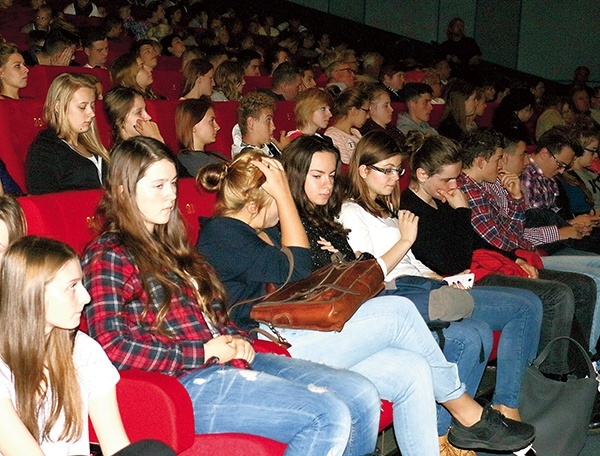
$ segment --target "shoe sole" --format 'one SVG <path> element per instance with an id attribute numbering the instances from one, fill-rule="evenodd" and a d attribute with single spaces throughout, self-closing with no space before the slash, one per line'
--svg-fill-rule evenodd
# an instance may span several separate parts
<path id="1" fill-rule="evenodd" d="M 512 452 L 521 450 L 531 445 L 535 438 L 535 434 L 529 438 L 528 438 L 524 444 L 519 444 L 519 446 L 514 448 L 498 448 L 481 441 L 469 441 L 463 440 L 456 441 L 449 433 L 448 437 L 448 441 L 454 446 L 461 449 L 470 450 L 486 450 L 508 452 Z"/>

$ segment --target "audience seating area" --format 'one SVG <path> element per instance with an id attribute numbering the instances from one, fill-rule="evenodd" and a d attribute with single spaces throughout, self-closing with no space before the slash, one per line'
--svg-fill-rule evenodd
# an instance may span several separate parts
<path id="1" fill-rule="evenodd" d="M 43 110 L 44 98 L 34 96 L 28 99 L 16 100 L 3 100 L 0 104 L 0 124 L 19 128 L 0 128 L 1 157 L 15 181 L 25 190 L 25 163 L 28 147 L 39 132 L 45 128 L 43 120 Z M 147 111 L 159 127 L 166 144 L 176 153 L 180 150 L 175 131 L 175 111 L 178 101 L 164 100 L 146 100 Z M 214 102 L 217 121 L 221 129 L 217 135 L 217 141 L 209 146 L 210 150 L 219 152 L 229 158 L 232 142 L 231 132 L 238 120 L 237 113 L 238 102 Z M 274 134 L 278 139 L 281 131 L 289 131 L 295 129 L 294 102 L 279 101 L 274 118 L 276 129 Z M 101 140 L 108 149 L 111 145 L 111 129 L 105 115 L 102 101 L 97 101 L 96 106 L 96 120 Z M 32 70 L 43 69 L 40 85 L 45 81 L 49 85 L 53 77 L 60 72 L 58 67 L 35 66 Z M 436 126 L 441 118 L 445 105 L 435 105 L 432 114 L 432 125 Z M 394 103 L 394 116 L 392 122 L 396 123 L 397 113 L 404 111 L 404 104 Z M 78 68 L 77 71 L 100 72 L 104 70 Z M 39 88 L 40 92 L 46 89 Z"/>
<path id="2" fill-rule="evenodd" d="M 278 456 L 283 454 L 286 445 L 267 439 L 255 436 L 234 434 L 194 435 L 194 420 L 191 401 L 182 385 L 173 377 L 151 372 L 130 370 L 121 372 L 121 378 L 117 390 L 119 405 L 127 432 L 132 441 L 148 438 L 156 438 L 168 443 L 182 456 L 202 455 L 221 456 L 251 455 Z M 45 236 L 66 242 L 80 254 L 92 239 L 101 220 L 95 220 L 95 209 L 102 194 L 102 190 L 85 190 L 43 195 L 20 197 L 19 201 L 25 213 L 29 234 Z M 178 194 L 178 206 L 187 223 L 191 243 L 196 242 L 199 225 L 198 217 L 212 215 L 215 195 L 198 189 L 193 179 L 180 179 Z M 392 425 L 392 408 L 389 402 L 383 401 L 380 429 L 384 429 Z M 258 351 L 271 352 L 289 356 L 285 350 L 272 343 L 259 341 L 256 347 Z M 92 433 L 91 440 L 96 436 Z"/>

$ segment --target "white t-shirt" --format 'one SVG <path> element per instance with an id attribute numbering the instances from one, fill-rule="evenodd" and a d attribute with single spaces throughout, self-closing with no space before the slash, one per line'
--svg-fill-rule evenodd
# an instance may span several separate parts
<path id="1" fill-rule="evenodd" d="M 41 447 L 46 456 L 86 455 L 90 453 L 88 423 L 88 404 L 90 400 L 105 393 L 119 381 L 119 374 L 99 344 L 84 333 L 78 332 L 76 338 L 73 356 L 76 369 L 79 375 L 81 392 L 83 399 L 82 404 L 83 408 L 84 426 L 81 438 L 73 442 L 55 441 L 62 431 L 64 424 L 64 418 L 60 417 L 50 434 L 50 440 L 42 442 Z M 15 391 L 11 372 L 6 364 L 0 360 L 0 398 L 10 398 L 15 406 Z M 44 412 L 49 413 L 48 403 Z"/>
<path id="2" fill-rule="evenodd" d="M 376 217 L 369 213 L 356 203 L 352 202 L 345 202 L 342 206 L 339 220 L 345 228 L 351 230 L 348 236 L 349 244 L 355 252 L 369 252 L 378 259 L 390 250 L 401 238 L 397 218 L 388 217 L 386 218 Z M 435 277 L 435 272 L 416 259 L 410 249 L 397 265 L 389 272 L 382 261 L 378 261 L 385 274 L 385 281 L 390 282 L 401 276 L 408 276 Z"/>

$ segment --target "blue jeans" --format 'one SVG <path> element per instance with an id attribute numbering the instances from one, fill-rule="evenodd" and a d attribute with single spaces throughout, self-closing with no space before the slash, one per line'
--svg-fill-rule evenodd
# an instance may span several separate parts
<path id="1" fill-rule="evenodd" d="M 520 393 L 522 376 L 527 363 L 535 358 L 538 347 L 543 310 L 541 300 L 532 292 L 516 288 L 476 286 L 469 291 L 475 302 L 472 318 L 485 321 L 493 331 L 501 331 L 497 354 L 497 375 L 493 403 L 515 408 L 519 406 Z"/>
<path id="2" fill-rule="evenodd" d="M 540 299 L 534 294 L 525 290 L 501 287 L 477 287 L 468 291 L 474 299 L 474 310 L 471 318 L 452 323 L 443 333 L 445 340 L 443 352 L 447 360 L 458 365 L 460 378 L 465 382 L 468 394 L 474 395 L 479 384 L 492 347 L 492 330 L 502 331 L 498 349 L 498 364 L 496 384 L 493 400 L 493 404 L 500 404 L 514 408 L 518 407 L 522 375 L 527 362 L 534 358 L 538 347 L 542 314 L 542 305 Z M 451 418 L 447 412 L 438 407 L 438 431 L 440 435 L 446 434 Z M 398 283 L 398 290 L 385 290 L 386 293 L 402 293 L 402 282 Z M 417 300 L 421 305 L 428 305 L 428 292 L 426 296 Z M 422 315 L 428 315 L 428 309 L 419 309 Z"/>
<path id="3" fill-rule="evenodd" d="M 442 403 L 462 396 L 466 390 L 459 379 L 456 365 L 447 361 L 416 308 L 408 299 L 394 296 L 375 297 L 362 305 L 356 313 L 346 324 L 341 332 L 324 332 L 304 330 L 280 329 L 281 334 L 293 345 L 289 350 L 292 356 L 347 369 L 360 373 L 373 382 L 378 389 L 380 397 L 393 402 L 394 430 L 403 456 L 439 456 L 439 444 L 437 439 L 435 401 Z"/>
<path id="4" fill-rule="evenodd" d="M 188 392 L 193 403 L 196 433 L 243 433 L 267 437 L 287 444 L 286 455 L 351 455 L 359 456 L 373 451 L 375 447 L 380 413 L 379 396 L 373 384 L 363 377 L 352 372 L 336 369 L 302 360 L 269 354 L 257 353 L 250 370 L 239 369 L 228 366 L 218 365 L 196 370 L 179 379 Z"/>
<path id="5" fill-rule="evenodd" d="M 595 302 L 580 303 L 575 307 L 575 317 L 580 324 L 584 329 L 591 321 L 591 327 L 589 330 L 589 350 L 595 354 L 597 341 L 600 336 L 600 311 L 597 303 L 600 302 L 600 255 L 589 254 L 579 255 L 571 255 L 563 254 L 561 250 L 561 254 L 556 254 L 551 256 L 541 257 L 545 268 L 552 270 L 564 271 L 584 274 L 590 277 L 595 281 L 596 287 L 596 298 Z"/>

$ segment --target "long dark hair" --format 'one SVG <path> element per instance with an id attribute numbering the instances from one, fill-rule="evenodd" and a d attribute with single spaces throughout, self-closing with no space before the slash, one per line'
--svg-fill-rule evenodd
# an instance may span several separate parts
<path id="1" fill-rule="evenodd" d="M 135 137 L 121 142 L 114 149 L 106 183 L 106 190 L 98 206 L 98 218 L 103 221 L 102 232 L 119 232 L 121 241 L 133 257 L 141 275 L 145 290 L 150 290 L 146 277 L 152 277 L 164 287 L 163 301 L 160 305 L 154 328 L 162 333 L 161 325 L 170 309 L 171 296 L 181 293 L 180 284 L 173 280 L 174 276 L 193 289 L 198 291 L 198 303 L 202 311 L 215 321 L 225 322 L 225 315 L 217 316 L 211 306 L 214 301 L 225 302 L 225 290 L 210 267 L 189 244 L 185 224 L 178 209 L 173 210 L 167 223 L 155 227 L 154 232 L 150 232 L 145 226 L 136 202 L 136 193 L 137 183 L 144 177 L 150 166 L 162 160 L 167 160 L 175 165 L 171 151 L 162 142 L 146 137 Z M 147 310 L 150 303 L 146 303 Z"/>
<path id="2" fill-rule="evenodd" d="M 298 138 L 290 143 L 282 157 L 282 162 L 288 178 L 290 189 L 298 210 L 300 217 L 315 227 L 321 227 L 345 234 L 347 232 L 340 223 L 334 220 L 339 214 L 343 198 L 342 184 L 339 180 L 340 155 L 338 150 L 327 140 L 315 135 L 306 135 Z M 318 152 L 332 153 L 335 157 L 336 163 L 336 175 L 331 196 L 325 205 L 314 205 L 308 198 L 304 189 L 307 176 L 313 156 Z"/>

